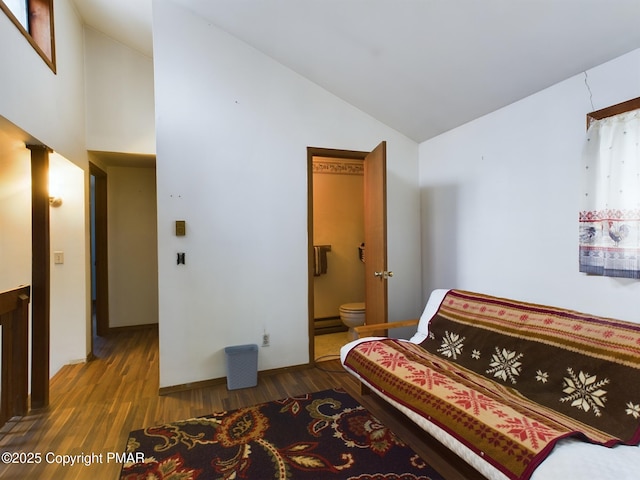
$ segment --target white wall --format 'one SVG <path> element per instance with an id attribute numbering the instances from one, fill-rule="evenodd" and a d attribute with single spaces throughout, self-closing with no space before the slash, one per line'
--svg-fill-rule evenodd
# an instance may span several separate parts
<path id="1" fill-rule="evenodd" d="M 23 285 L 31 285 L 31 191 L 30 152 L 25 147 L 23 142 L 17 141 L 0 131 L 0 266 L 0 291 L 5 291 Z"/>
<path id="2" fill-rule="evenodd" d="M 72 172 L 72 187 L 62 195 L 68 199 L 58 212 L 52 212 L 51 227 L 52 242 L 64 249 L 67 262 L 63 267 L 52 270 L 51 339 L 51 376 L 63 364 L 85 359 L 89 348 L 88 327 L 90 318 L 88 260 L 88 231 L 85 227 L 89 214 L 83 209 L 88 193 L 83 170 L 87 167 L 87 156 L 85 144 L 84 85 L 84 57 L 82 25 L 71 0 L 56 0 L 54 4 L 55 14 L 57 73 L 53 73 L 13 24 L 4 14 L 0 14 L 0 62 L 2 69 L 0 84 L 0 115 L 29 136 L 57 152 L 51 159 L 52 171 L 57 165 Z M 22 251 L 19 258 L 20 266 L 6 277 L 3 268 L 3 284 L 30 283 L 30 236 L 26 243 L 29 253 L 29 260 Z M 30 211 L 30 193 L 27 203 L 22 203 L 18 208 Z M 75 170 L 57 155 L 61 155 L 82 170 Z M 12 222 L 7 228 L 26 228 L 20 223 Z"/>
<path id="3" fill-rule="evenodd" d="M 85 27 L 86 91 L 87 124 L 86 139 L 87 149 L 101 151 L 129 153 L 155 153 L 154 83 L 153 76 L 153 60 L 89 27 Z"/>
<path id="4" fill-rule="evenodd" d="M 86 361 L 88 350 L 85 342 L 87 330 L 86 319 L 86 295 L 85 286 L 87 282 L 85 275 L 86 258 L 84 221 L 85 217 L 85 178 L 84 171 L 63 157 L 55 153 L 50 156 L 50 193 L 55 195 L 60 194 L 64 203 L 59 207 L 50 209 L 50 243 L 52 252 L 63 252 L 64 264 L 54 264 L 52 254 L 50 269 L 51 290 L 50 295 L 50 336 L 51 340 L 50 367 L 51 376 L 66 364 Z"/>
<path id="5" fill-rule="evenodd" d="M 417 185 L 417 144 L 340 100 L 233 37 L 166 0 L 153 1 L 157 148 L 160 345 L 160 383 L 163 387 L 225 376 L 224 346 L 259 342 L 263 331 L 271 333 L 271 346 L 259 350 L 259 370 L 308 363 L 307 166 L 306 146 L 371 151 L 382 139 L 388 142 L 389 267 L 396 273 L 389 286 L 391 320 L 416 316 L 422 308 L 419 263 L 419 197 Z M 173 236 L 173 221 L 186 219 L 187 237 Z M 176 252 L 186 252 L 186 266 L 176 266 Z"/>
<path id="6" fill-rule="evenodd" d="M 578 272 L 578 257 L 579 165 L 585 134 L 585 116 L 589 112 L 640 96 L 640 49 L 587 72 L 588 90 L 583 73 L 502 109 L 421 144 L 419 150 L 422 205 L 422 260 L 425 291 L 440 287 L 462 288 L 640 322 L 640 310 L 636 307 L 640 289 L 640 281 L 586 276 Z"/>
<path id="7" fill-rule="evenodd" d="M 109 167 L 107 180 L 108 190 L 108 225 L 109 243 L 108 247 L 109 265 L 109 327 L 117 327 L 158 323 L 157 229 L 156 188 L 155 168 Z"/>
<path id="8" fill-rule="evenodd" d="M 2 68 L 0 99 L 0 114 L 23 130 L 83 168 L 86 162 L 85 140 L 83 35 L 80 20 L 70 0 L 56 0 L 54 4 L 57 74 L 53 73 L 5 14 L 0 15 L 0 64 Z"/>

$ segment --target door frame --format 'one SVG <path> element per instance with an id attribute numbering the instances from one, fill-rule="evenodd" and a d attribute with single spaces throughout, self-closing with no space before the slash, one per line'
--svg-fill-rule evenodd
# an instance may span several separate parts
<path id="1" fill-rule="evenodd" d="M 91 352 L 93 356 L 93 335 L 106 336 L 109 332 L 109 302 L 108 279 L 108 233 L 107 226 L 108 222 L 107 213 L 107 173 L 92 162 L 89 162 L 89 174 L 95 178 L 95 196 L 93 205 L 95 228 L 95 238 L 91 239 L 95 246 L 95 264 L 90 267 L 95 270 L 96 292 L 95 314 L 96 318 L 96 332 L 93 331 L 93 320 L 91 324 L 92 333 L 91 338 Z"/>
<path id="2" fill-rule="evenodd" d="M 360 151 L 312 147 L 307 147 L 307 189 L 308 193 L 307 208 L 308 254 L 308 327 L 309 349 L 309 365 L 315 364 L 314 320 L 315 300 L 313 269 L 314 255 L 313 248 L 314 244 L 313 215 L 313 168 L 312 163 L 314 157 L 326 157 L 344 160 L 361 160 L 364 162 L 370 151 Z"/>

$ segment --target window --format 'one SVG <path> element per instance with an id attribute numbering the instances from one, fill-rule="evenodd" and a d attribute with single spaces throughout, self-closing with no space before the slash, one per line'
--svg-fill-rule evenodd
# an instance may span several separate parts
<path id="1" fill-rule="evenodd" d="M 583 153 L 582 172 L 581 210 L 579 216 L 579 241 L 580 271 L 589 274 L 640 279 L 640 98 L 587 114 L 588 131 Z"/>
<path id="2" fill-rule="evenodd" d="M 27 0 L 4 0 L 6 5 L 26 31 L 28 29 L 27 16 Z"/>
<path id="3" fill-rule="evenodd" d="M 0 7 L 16 26 L 23 34 L 37 52 L 55 73 L 56 69 L 55 64 L 55 50 L 53 20 L 53 0 L 0 0 Z"/>

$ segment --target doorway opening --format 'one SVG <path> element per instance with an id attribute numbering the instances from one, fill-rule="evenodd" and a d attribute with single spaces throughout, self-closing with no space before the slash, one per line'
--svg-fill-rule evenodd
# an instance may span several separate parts
<path id="1" fill-rule="evenodd" d="M 98 336 L 107 336 L 109 329 L 108 267 L 107 202 L 107 173 L 91 162 L 89 166 L 90 180 L 90 222 L 91 254 L 91 292 L 92 308 L 91 335 L 91 356 L 93 356 L 93 337 Z"/>
<path id="2" fill-rule="evenodd" d="M 335 355 L 339 347 L 348 341 L 348 329 L 341 320 L 340 309 L 342 305 L 364 305 L 365 297 L 364 266 L 362 253 L 364 245 L 364 167 L 363 160 L 330 157 L 314 156 L 312 160 L 313 190 L 313 235 L 314 263 L 313 267 L 314 307 L 313 324 L 314 334 L 315 360 L 328 359 Z"/>
<path id="3" fill-rule="evenodd" d="M 309 309 L 308 322 L 310 363 L 338 357 L 340 347 L 352 338 L 353 332 L 348 333 L 340 318 L 341 306 L 354 310 L 365 310 L 366 323 L 380 323 L 387 320 L 387 301 L 386 276 L 373 274 L 386 271 L 386 142 L 382 143 L 371 152 L 339 150 L 308 147 L 308 221 Z M 327 337 L 337 331 L 335 341 Z"/>
<path id="4" fill-rule="evenodd" d="M 90 152 L 96 162 L 90 162 L 91 196 L 90 200 L 91 230 L 91 262 L 92 298 L 94 307 L 95 319 L 92 323 L 92 340 L 100 345 L 104 343 L 101 339 L 117 331 L 144 328 L 158 329 L 158 287 L 156 166 L 155 155 L 138 155 L 109 152 Z"/>

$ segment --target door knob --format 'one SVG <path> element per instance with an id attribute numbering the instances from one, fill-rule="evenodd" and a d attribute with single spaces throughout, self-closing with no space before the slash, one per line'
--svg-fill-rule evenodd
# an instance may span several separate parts
<path id="1" fill-rule="evenodd" d="M 386 279 L 387 278 L 393 277 L 393 272 L 391 271 L 381 271 L 379 272 L 374 272 L 374 276 L 377 277 Z"/>

